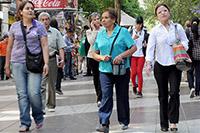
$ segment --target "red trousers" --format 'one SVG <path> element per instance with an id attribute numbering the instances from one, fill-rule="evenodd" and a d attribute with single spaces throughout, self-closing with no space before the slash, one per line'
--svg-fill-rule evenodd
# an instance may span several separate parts
<path id="1" fill-rule="evenodd" d="M 132 55 L 131 60 L 131 75 L 130 75 L 133 86 L 134 88 L 136 85 L 136 77 L 137 75 L 138 83 L 138 92 L 142 92 L 143 81 L 143 77 L 142 73 L 145 61 L 145 58 L 143 57 L 133 57 Z"/>

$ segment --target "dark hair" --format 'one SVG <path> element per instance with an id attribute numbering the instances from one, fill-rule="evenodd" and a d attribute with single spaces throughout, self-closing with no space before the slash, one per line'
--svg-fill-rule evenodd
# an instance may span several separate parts
<path id="1" fill-rule="evenodd" d="M 110 18 L 115 20 L 115 22 L 117 22 L 117 18 L 118 18 L 116 11 L 114 8 L 108 8 L 103 11 L 104 12 L 108 12 L 110 17 Z"/>
<path id="2" fill-rule="evenodd" d="M 167 4 L 163 3 L 158 3 L 160 4 L 157 4 L 154 11 L 156 17 L 157 15 L 157 9 L 162 6 L 166 7 L 170 13 L 170 10 Z"/>
<path id="3" fill-rule="evenodd" d="M 50 26 L 57 29 L 58 30 L 59 30 L 58 25 L 58 23 L 56 19 L 54 17 L 52 20 L 51 18 L 50 25 Z"/>
<path id="4" fill-rule="evenodd" d="M 22 20 L 22 15 L 20 14 L 21 12 L 24 8 L 27 3 L 30 3 L 33 7 L 34 8 L 35 8 L 34 4 L 30 1 L 26 0 L 24 1 L 22 1 L 19 5 L 18 10 L 17 8 L 17 13 L 15 18 L 18 22 L 18 20 Z"/>
<path id="5" fill-rule="evenodd" d="M 86 25 L 82 28 L 85 30 L 88 30 L 89 28 L 90 27 Z"/>
<path id="6" fill-rule="evenodd" d="M 137 18 L 136 16 L 136 24 L 143 24 L 143 17 L 142 16 L 138 16 Z"/>
<path id="7" fill-rule="evenodd" d="M 199 28 L 198 30 L 199 26 L 198 28 L 199 24 L 199 18 L 197 17 L 193 17 L 191 23 L 191 30 L 194 36 L 195 41 L 196 40 L 199 38 L 199 34 L 198 32 Z"/>

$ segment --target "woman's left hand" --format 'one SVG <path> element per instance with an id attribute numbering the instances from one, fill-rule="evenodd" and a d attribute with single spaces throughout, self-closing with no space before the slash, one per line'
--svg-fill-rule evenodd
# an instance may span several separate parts
<path id="1" fill-rule="evenodd" d="M 122 56 L 120 55 L 119 55 L 115 57 L 113 61 L 113 64 L 120 64 L 123 60 Z"/>

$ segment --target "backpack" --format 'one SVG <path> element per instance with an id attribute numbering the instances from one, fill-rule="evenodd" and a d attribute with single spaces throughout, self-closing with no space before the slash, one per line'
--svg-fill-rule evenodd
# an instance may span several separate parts
<path id="1" fill-rule="evenodd" d="M 147 44 L 148 43 L 149 33 L 147 33 L 147 30 L 144 30 L 144 37 L 143 44 L 146 43 Z M 142 49 L 144 56 L 145 58 L 146 54 L 146 46 L 143 46 Z"/>

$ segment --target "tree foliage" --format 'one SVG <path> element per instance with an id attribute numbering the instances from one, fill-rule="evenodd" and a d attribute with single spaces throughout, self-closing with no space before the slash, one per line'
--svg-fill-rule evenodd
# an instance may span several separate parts
<path id="1" fill-rule="evenodd" d="M 104 9 L 110 7 L 114 7 L 114 4 L 115 0 L 81 0 L 77 1 L 79 2 L 79 8 L 83 8 L 83 11 L 88 12 L 88 14 L 92 13 L 93 12 L 97 12 L 102 13 Z M 143 9 L 139 7 L 139 3 L 138 0 L 122 0 L 121 3 L 121 9 L 123 10 L 131 16 L 136 17 L 134 16 L 142 15 L 143 13 Z"/>
<path id="2" fill-rule="evenodd" d="M 144 9 L 140 7 L 138 0 L 123 0 L 122 5 L 122 10 L 123 10 L 128 14 L 133 17 L 139 16 L 143 16 L 144 10 Z"/>
<path id="3" fill-rule="evenodd" d="M 145 7 L 146 5 L 145 14 L 146 22 L 152 26 L 155 22 L 156 19 L 155 18 L 154 9 L 156 4 L 159 3 L 165 3 L 169 6 L 171 14 L 171 19 L 175 22 L 177 22 L 183 25 L 185 25 L 184 24 L 186 20 L 189 20 L 196 14 L 192 11 L 196 8 L 198 8 L 199 0 L 145 0 Z"/>

